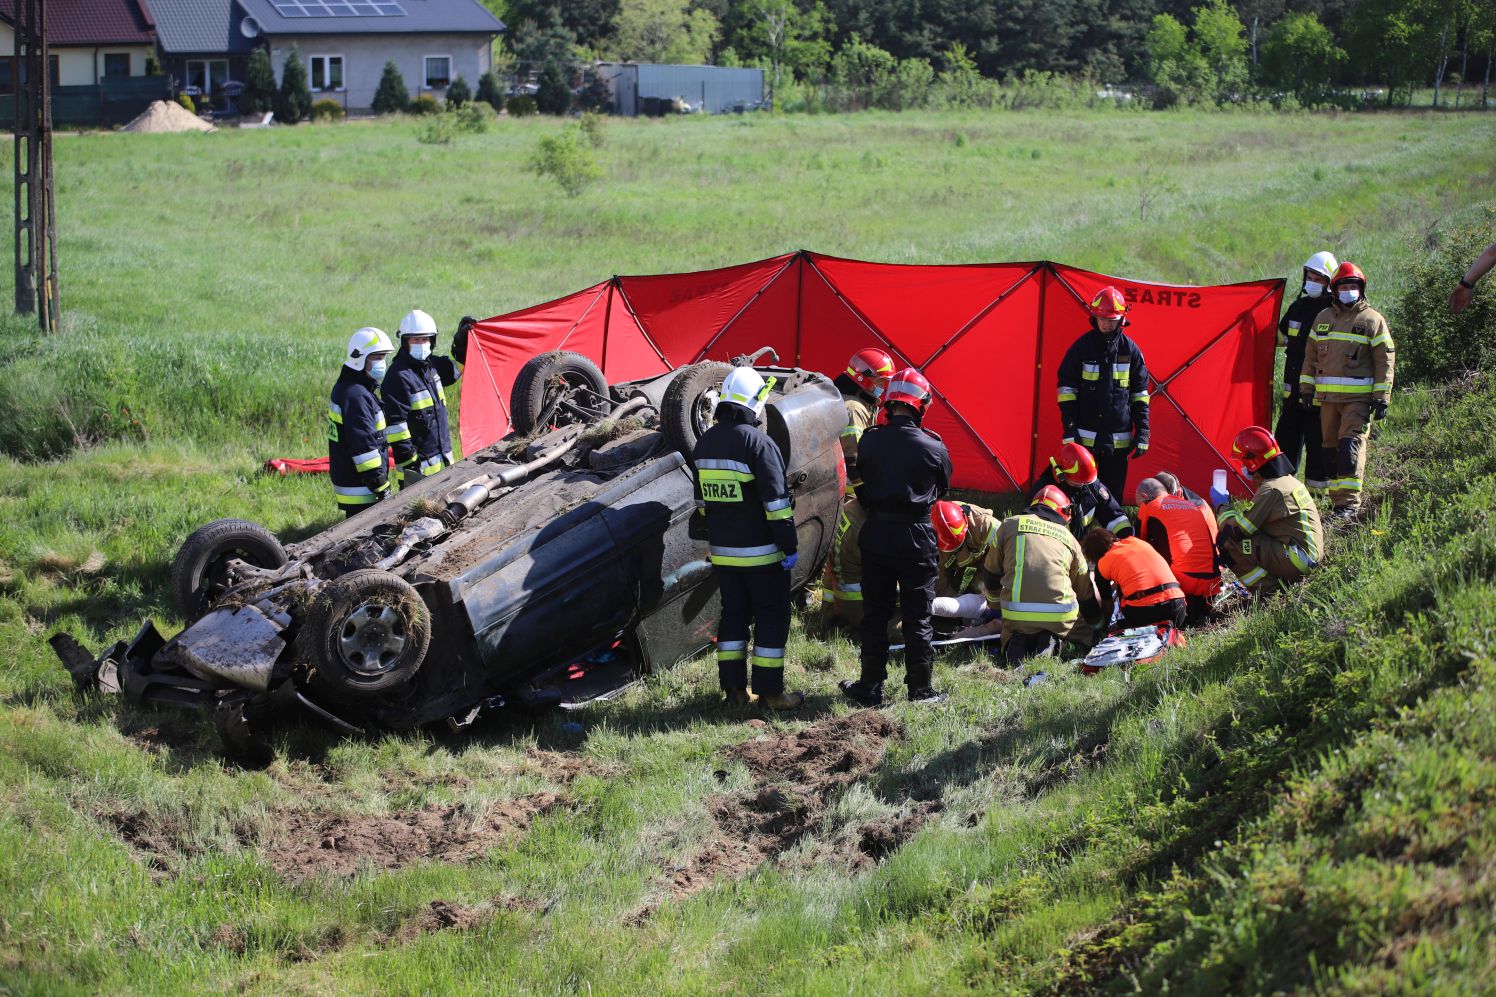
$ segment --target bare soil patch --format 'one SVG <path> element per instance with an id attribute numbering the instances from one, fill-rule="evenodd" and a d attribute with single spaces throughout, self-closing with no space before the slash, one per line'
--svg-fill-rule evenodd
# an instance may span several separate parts
<path id="1" fill-rule="evenodd" d="M 707 805 L 716 830 L 702 849 L 671 874 L 667 892 L 670 897 L 683 897 L 707 888 L 719 877 L 738 878 L 789 849 L 819 826 L 837 792 L 869 775 L 883 759 L 888 741 L 902 734 L 897 724 L 880 710 L 864 710 L 847 716 L 831 718 L 800 731 L 756 738 L 730 748 L 727 757 L 741 761 L 751 772 L 757 785 L 741 792 L 713 797 Z M 645 920 L 654 910 L 653 903 L 635 914 L 634 922 Z"/>
<path id="2" fill-rule="evenodd" d="M 487 850 L 526 830 L 536 818 L 562 804 L 563 798 L 556 793 L 540 792 L 495 803 L 477 816 L 450 806 L 431 805 L 421 809 L 380 815 L 367 815 L 288 810 L 276 814 L 275 830 L 266 841 L 250 830 L 238 834 L 244 846 L 257 848 L 282 879 L 293 884 L 312 877 L 348 877 L 364 869 L 390 870 L 426 860 L 465 864 L 482 856 Z M 136 850 L 157 878 L 169 878 L 183 861 L 201 850 L 182 838 L 181 832 L 142 812 L 112 811 L 99 816 Z"/>
<path id="3" fill-rule="evenodd" d="M 295 813 L 286 815 L 279 837 L 266 848 L 266 860 L 288 882 L 295 883 L 314 876 L 347 877 L 362 869 L 391 870 L 426 859 L 454 863 L 472 861 L 503 840 L 528 828 L 535 818 L 559 805 L 559 798 L 553 793 L 540 793 L 497 803 L 476 819 L 452 807 L 429 806 L 421 810 L 378 816 Z"/>
<path id="4" fill-rule="evenodd" d="M 493 908 L 481 905 L 475 907 L 435 898 L 414 918 L 406 922 L 386 940 L 386 944 L 398 944 L 411 942 L 423 934 L 453 929 L 461 931 L 479 927 L 493 916 Z"/>

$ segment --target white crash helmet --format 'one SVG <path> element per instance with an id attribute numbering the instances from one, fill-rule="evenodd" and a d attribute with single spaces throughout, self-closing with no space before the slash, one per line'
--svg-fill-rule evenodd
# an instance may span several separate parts
<path id="1" fill-rule="evenodd" d="M 419 309 L 414 309 L 408 313 L 402 319 L 399 326 L 398 334 L 400 338 L 415 336 L 427 336 L 436 337 L 438 333 L 437 326 L 433 318 L 427 313 Z"/>
<path id="2" fill-rule="evenodd" d="M 349 340 L 344 365 L 355 370 L 363 370 L 365 359 L 371 354 L 394 352 L 395 347 L 387 334 L 378 328 L 365 327 L 356 331 Z"/>
<path id="3" fill-rule="evenodd" d="M 1326 279 L 1326 283 L 1333 276 L 1338 267 L 1338 263 L 1333 254 L 1327 251 L 1320 251 L 1308 258 L 1303 265 L 1303 269 L 1310 270 L 1322 274 Z"/>
<path id="4" fill-rule="evenodd" d="M 763 416 L 765 406 L 771 390 L 777 379 L 772 377 L 766 379 L 751 367 L 735 367 L 725 378 L 716 405 L 735 404 L 753 413 L 756 419 Z"/>

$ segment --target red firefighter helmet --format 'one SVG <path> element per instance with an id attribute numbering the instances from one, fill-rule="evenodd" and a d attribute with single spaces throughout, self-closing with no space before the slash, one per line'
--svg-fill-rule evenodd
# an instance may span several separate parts
<path id="1" fill-rule="evenodd" d="M 935 503 L 932 509 L 931 518 L 937 541 L 938 548 L 943 552 L 951 552 L 957 550 L 966 539 L 968 523 L 964 512 L 956 502 L 942 500 Z"/>
<path id="2" fill-rule="evenodd" d="M 917 369 L 911 367 L 900 370 L 892 375 L 882 395 L 882 402 L 886 405 L 893 402 L 901 402 L 909 405 L 919 412 L 924 411 L 932 395 L 932 390 L 929 382 Z"/>
<path id="3" fill-rule="evenodd" d="M 1360 267 L 1351 262 L 1343 262 L 1337 268 L 1330 282 L 1330 287 L 1333 288 L 1342 283 L 1353 280 L 1359 282 L 1364 291 L 1366 284 L 1366 278 Z"/>
<path id="4" fill-rule="evenodd" d="M 1089 304 L 1089 313 L 1095 317 L 1109 319 L 1122 317 L 1128 309 L 1128 305 L 1121 291 L 1112 285 L 1102 288 Z"/>
<path id="5" fill-rule="evenodd" d="M 894 371 L 894 362 L 890 354 L 880 348 L 865 348 L 858 351 L 850 358 L 846 373 L 863 391 L 875 397 Z"/>
<path id="6" fill-rule="evenodd" d="M 1250 426 L 1241 430 L 1236 436 L 1233 443 L 1233 456 L 1241 461 L 1244 469 L 1248 474 L 1254 474 L 1266 464 L 1281 454 L 1278 443 L 1271 432 L 1261 426 Z"/>
<path id="7" fill-rule="evenodd" d="M 1092 453 L 1077 443 L 1072 442 L 1063 444 L 1057 456 L 1050 461 L 1056 478 L 1061 484 L 1081 486 L 1096 482 L 1098 474 L 1096 462 Z"/>
<path id="8" fill-rule="evenodd" d="M 1066 523 L 1070 522 L 1071 514 L 1071 500 L 1059 487 L 1052 485 L 1047 485 L 1036 493 L 1029 507 L 1043 506 L 1051 509 L 1059 514 Z"/>

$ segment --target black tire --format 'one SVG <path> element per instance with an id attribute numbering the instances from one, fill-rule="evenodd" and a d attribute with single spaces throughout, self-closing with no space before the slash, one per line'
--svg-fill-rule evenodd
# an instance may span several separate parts
<path id="1" fill-rule="evenodd" d="M 276 537 L 263 526 L 242 519 L 222 519 L 207 524 L 188 535 L 171 566 L 171 584 L 175 606 L 188 622 L 198 619 L 228 587 L 227 562 L 236 558 L 256 567 L 272 569 L 284 566 L 288 559 L 284 549 Z"/>
<path id="2" fill-rule="evenodd" d="M 377 695 L 409 682 L 422 666 L 431 639 L 431 616 L 422 598 L 406 580 L 381 569 L 363 569 L 340 576 L 322 587 L 310 606 L 296 640 L 301 657 L 313 666 L 315 683 L 339 698 L 359 699 Z"/>
<path id="3" fill-rule="evenodd" d="M 712 423 L 711 405 L 705 394 L 709 389 L 720 388 L 723 381 L 732 368 L 730 364 L 708 361 L 685 367 L 670 381 L 662 398 L 660 414 L 660 425 L 668 446 L 678 451 L 689 463 L 701 436 Z"/>
<path id="4" fill-rule="evenodd" d="M 516 378 L 511 393 L 511 416 L 514 430 L 522 434 L 532 433 L 544 423 L 548 427 L 565 425 L 586 420 L 574 412 L 562 407 L 560 403 L 565 401 L 596 417 L 601 417 L 611 408 L 605 377 L 596 364 L 583 355 L 568 351 L 552 351 L 535 356 L 525 363 Z"/>

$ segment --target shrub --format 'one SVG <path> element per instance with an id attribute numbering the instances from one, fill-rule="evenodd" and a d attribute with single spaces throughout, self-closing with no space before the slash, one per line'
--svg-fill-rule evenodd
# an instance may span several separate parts
<path id="1" fill-rule="evenodd" d="M 441 106 L 434 96 L 429 94 L 420 94 L 409 102 L 408 109 L 409 113 L 420 116 L 441 114 Z"/>
<path id="2" fill-rule="evenodd" d="M 457 130 L 454 119 L 455 115 L 440 113 L 433 114 L 417 135 L 418 141 L 427 144 L 450 144 L 456 136 Z"/>
<path id="3" fill-rule="evenodd" d="M 281 123 L 292 124 L 303 120 L 310 112 L 312 100 L 308 85 L 306 66 L 297 48 L 292 47 L 284 63 L 281 85 L 275 99 L 275 116 Z"/>
<path id="4" fill-rule="evenodd" d="M 183 93 L 179 93 L 177 97 L 178 103 L 187 110 L 195 114 L 196 112 L 196 106 L 194 100 L 189 94 Z"/>
<path id="5" fill-rule="evenodd" d="M 527 166 L 527 170 L 543 177 L 549 177 L 557 182 L 568 197 L 578 196 L 591 184 L 602 177 L 602 170 L 579 126 L 569 126 L 556 134 L 541 136 L 536 150 Z"/>
<path id="6" fill-rule="evenodd" d="M 583 76 L 583 85 L 577 97 L 577 104 L 580 110 L 606 113 L 612 110 L 613 104 L 612 94 L 604 80 L 595 71 L 588 69 Z"/>
<path id="7" fill-rule="evenodd" d="M 245 87 L 237 105 L 245 114 L 259 114 L 274 110 L 276 88 L 273 67 L 268 50 L 262 47 L 255 49 L 249 59 L 246 74 Z"/>
<path id="8" fill-rule="evenodd" d="M 581 115 L 578 124 L 580 130 L 590 145 L 594 148 L 601 148 L 605 143 L 605 136 L 601 115 L 590 111 Z"/>
<path id="9" fill-rule="evenodd" d="M 323 99 L 315 102 L 311 107 L 310 118 L 313 122 L 337 122 L 343 120 L 346 114 L 344 107 L 338 101 L 331 99 Z"/>
<path id="10" fill-rule="evenodd" d="M 502 111 L 504 104 L 503 94 L 496 76 L 490 71 L 483 73 L 480 77 L 475 97 L 477 101 L 488 104 L 494 111 Z"/>
<path id="11" fill-rule="evenodd" d="M 465 104 L 472 100 L 472 91 L 463 77 L 459 76 L 448 86 L 446 93 L 446 102 L 449 110 L 460 108 Z"/>
<path id="12" fill-rule="evenodd" d="M 377 115 L 405 112 L 411 104 L 407 88 L 394 60 L 389 60 L 385 65 L 372 104 L 372 109 Z"/>
<path id="13" fill-rule="evenodd" d="M 539 112 L 535 98 L 527 95 L 519 95 L 507 99 L 506 110 L 512 117 L 525 117 L 535 115 Z"/>
<path id="14" fill-rule="evenodd" d="M 555 115 L 563 115 L 569 110 L 572 96 L 564 70 L 556 61 L 550 61 L 545 64 L 540 76 L 535 101 L 538 110 L 543 113 Z"/>
<path id="15" fill-rule="evenodd" d="M 1496 366 L 1496 295 L 1489 283 L 1479 287 L 1468 307 L 1458 316 L 1449 313 L 1448 296 L 1470 264 L 1490 242 L 1490 234 L 1496 226 L 1496 209 L 1487 208 L 1481 216 L 1442 234 L 1436 250 L 1411 264 L 1405 291 L 1388 316 L 1397 349 L 1399 378 L 1446 380 L 1474 370 L 1489 370 Z M 1375 275 L 1370 276 L 1374 295 Z"/>
<path id="16" fill-rule="evenodd" d="M 495 116 L 495 112 L 486 102 L 470 101 L 444 115 L 453 119 L 453 124 L 458 132 L 477 134 L 487 132 Z"/>

